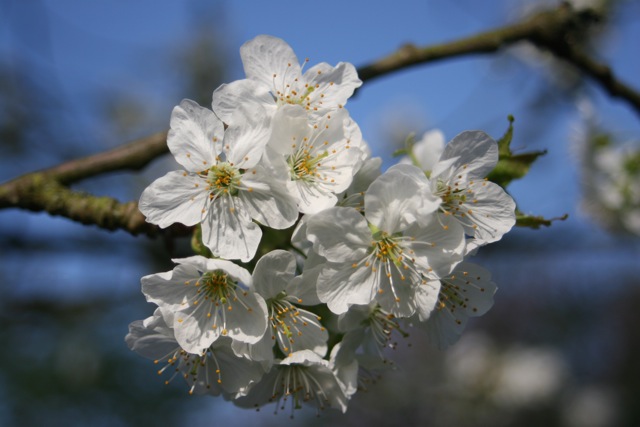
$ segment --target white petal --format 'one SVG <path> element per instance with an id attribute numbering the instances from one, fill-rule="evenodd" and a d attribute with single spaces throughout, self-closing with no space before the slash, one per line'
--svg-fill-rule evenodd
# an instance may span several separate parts
<path id="1" fill-rule="evenodd" d="M 141 280 L 142 291 L 148 302 L 157 304 L 161 310 L 166 321 L 169 323 L 169 318 L 164 313 L 173 313 L 187 306 L 191 296 L 195 296 L 195 291 L 192 286 L 185 286 L 185 282 L 193 281 L 194 282 L 200 278 L 201 273 L 194 265 L 178 265 L 172 271 L 144 276 Z"/>
<path id="2" fill-rule="evenodd" d="M 417 222 L 423 223 L 439 206 L 442 200 L 432 194 L 429 182 L 426 178 L 423 171 L 413 165 L 396 165 L 380 176 L 371 184 L 364 197 L 365 201 L 365 215 L 368 221 L 387 233 L 392 233 L 400 231 Z"/>
<path id="3" fill-rule="evenodd" d="M 217 340 L 224 342 L 224 345 L 216 343 L 211 347 L 218 364 L 208 363 L 210 369 L 209 378 L 217 378 L 216 370 L 219 370 L 221 382 L 219 385 L 225 392 L 235 394 L 235 396 L 245 395 L 249 387 L 260 380 L 266 372 L 262 365 L 244 357 L 238 357 L 229 346 L 228 340 Z"/>
<path id="4" fill-rule="evenodd" d="M 338 329 L 342 332 L 348 332 L 362 329 L 363 322 L 368 321 L 370 315 L 373 309 L 378 305 L 376 301 L 366 305 L 354 305 L 346 312 L 340 315 L 338 319 Z M 357 343 L 356 347 L 360 345 Z"/>
<path id="5" fill-rule="evenodd" d="M 415 239 L 406 245 L 405 253 L 410 247 L 414 252 L 413 256 L 416 265 L 420 267 L 422 273 L 432 278 L 443 277 L 451 272 L 455 265 L 462 261 L 465 246 L 464 231 L 457 221 L 440 213 L 431 217 L 431 222 L 426 226 L 416 225 L 407 230 L 405 236 L 411 236 Z"/>
<path id="6" fill-rule="evenodd" d="M 261 339 L 265 332 L 267 327 L 267 317 L 268 313 L 266 304 L 263 298 L 259 295 L 253 292 L 247 292 L 246 294 L 242 293 L 238 293 L 238 301 L 235 302 L 233 310 L 227 310 L 227 326 L 230 337 L 236 340 L 252 344 L 257 342 Z"/>
<path id="7" fill-rule="evenodd" d="M 489 181 L 482 181 L 472 185 L 473 196 L 468 198 L 461 206 L 460 211 L 454 213 L 464 226 L 466 234 L 473 236 L 476 244 L 481 245 L 497 241 L 515 225 L 515 201 L 498 185 Z"/>
<path id="8" fill-rule="evenodd" d="M 251 260 L 255 254 L 261 238 L 262 232 L 257 224 L 253 223 L 240 199 L 232 196 L 217 198 L 211 205 L 208 217 L 202 222 L 202 231 L 203 243 L 211 250 L 214 255 L 227 259 L 240 259 L 244 262 Z"/>
<path id="9" fill-rule="evenodd" d="M 266 169 L 257 166 L 256 168 L 246 172 L 242 178 L 242 184 L 246 189 L 239 192 L 239 197 L 247 210 L 249 216 L 262 224 L 275 229 L 283 229 L 292 226 L 298 218 L 298 211 L 295 200 L 289 194 L 284 183 L 274 177 L 270 176 Z"/>
<path id="10" fill-rule="evenodd" d="M 139 203 L 139 209 L 150 223 L 156 224 L 163 229 L 174 223 L 178 222 L 187 226 L 191 226 L 201 222 L 206 213 L 202 211 L 205 207 L 208 194 L 206 190 L 206 181 L 196 175 L 180 171 L 173 171 L 158 179 L 143 191 Z"/>
<path id="11" fill-rule="evenodd" d="M 419 285 L 415 293 L 416 309 L 416 313 L 421 321 L 423 321 L 429 318 L 435 307 L 438 300 L 438 295 L 441 288 L 440 280 L 431 280 Z"/>
<path id="12" fill-rule="evenodd" d="M 283 322 L 278 328 L 276 336 L 281 350 L 286 354 L 304 350 L 310 350 L 323 357 L 327 351 L 328 332 L 319 321 L 317 315 L 302 309 L 298 309 L 292 316 L 284 316 L 279 319 Z M 281 326 L 282 324 L 286 325 L 286 333 L 282 333 Z"/>
<path id="13" fill-rule="evenodd" d="M 318 108 L 317 115 L 322 116 L 327 111 L 338 109 L 343 107 L 356 88 L 361 87 L 362 81 L 358 78 L 356 69 L 352 64 L 340 62 L 335 68 L 326 63 L 317 64 L 306 71 L 303 77 L 306 82 L 311 86 L 315 87 L 314 91 L 310 93 L 309 98 L 312 106 Z M 318 104 L 321 100 L 322 104 Z"/>
<path id="14" fill-rule="evenodd" d="M 295 198 L 299 211 L 304 214 L 314 214 L 329 208 L 335 206 L 337 201 L 337 196 L 332 192 L 328 191 L 320 186 L 309 182 L 298 180 L 293 181 L 287 181 L 286 186 L 289 193 Z"/>
<path id="15" fill-rule="evenodd" d="M 485 178 L 493 169 L 498 161 L 498 148 L 497 144 L 492 138 L 482 131 L 466 131 L 458 135 L 447 144 L 441 157 L 441 161 L 457 158 L 456 165 L 459 171 L 463 171 L 471 177 L 476 178 Z M 434 175 L 438 175 L 436 173 L 434 167 Z"/>
<path id="16" fill-rule="evenodd" d="M 334 207 L 318 213 L 310 217 L 307 222 L 307 236 L 313 243 L 315 252 L 331 261 L 340 262 L 359 261 L 365 257 L 371 242 L 371 232 L 364 217 L 354 209 L 342 207 Z"/>
<path id="17" fill-rule="evenodd" d="M 224 137 L 223 151 L 227 157 L 227 161 L 233 164 L 234 167 L 245 169 L 253 167 L 259 162 L 263 154 L 271 133 L 270 118 L 266 113 L 265 109 L 259 104 L 255 103 L 242 102 L 233 113 L 228 124 Z"/>
<path id="18" fill-rule="evenodd" d="M 331 368 L 338 380 L 345 394 L 349 397 L 353 395 L 358 390 L 358 379 L 359 365 L 355 355 L 355 350 L 351 344 L 349 337 L 345 335 L 342 340 L 333 347 L 330 357 Z"/>
<path id="19" fill-rule="evenodd" d="M 222 139 L 224 131 L 223 123 L 209 110 L 190 100 L 184 100 L 173 109 L 170 124 L 171 128 L 168 134 L 167 141 L 168 146 L 177 161 L 190 172 L 198 172 L 209 169 L 216 161 L 216 155 L 215 142 Z"/>
<path id="20" fill-rule="evenodd" d="M 221 336 L 227 335 L 235 340 L 250 343 L 256 343 L 263 335 L 267 326 L 267 311 L 265 301 L 256 294 L 249 292 L 245 295 L 241 292 L 237 292 L 237 300 L 229 300 L 226 304 L 218 306 L 202 297 L 198 304 L 192 304 L 176 313 L 173 326 L 175 333 L 176 339 L 182 348 L 189 352 L 198 354 L 208 347 Z"/>
<path id="21" fill-rule="evenodd" d="M 293 80 L 301 77 L 300 65 L 296 56 L 293 50 L 286 42 L 276 37 L 265 35 L 260 35 L 240 46 L 240 51 L 245 73 L 247 78 L 255 80 L 270 88 L 274 88 L 274 81 L 276 82 Z"/>
<path id="22" fill-rule="evenodd" d="M 167 355 L 177 350 L 179 346 L 175 339 L 149 327 L 144 326 L 143 321 L 139 320 L 132 322 L 129 326 L 129 333 L 125 336 L 125 341 L 130 349 L 136 352 L 146 358 L 154 360 L 161 359 Z"/>
<path id="23" fill-rule="evenodd" d="M 439 161 L 444 150 L 445 144 L 444 134 L 438 129 L 427 131 L 420 140 L 413 147 L 413 153 L 420 164 L 420 168 L 426 171 L 431 171 L 436 163 Z"/>
<path id="24" fill-rule="evenodd" d="M 330 368 L 328 362 L 310 350 L 303 350 L 294 353 L 281 361 L 279 365 L 274 365 L 269 373 L 264 376 L 261 381 L 251 388 L 248 395 L 234 400 L 235 404 L 242 407 L 253 408 L 277 401 L 279 405 L 283 403 L 280 399 L 286 397 L 300 403 L 305 402 L 322 408 L 327 405 L 346 412 L 348 399 L 339 382 Z M 304 367 L 296 377 L 297 384 L 288 384 L 289 387 L 301 385 L 300 389 L 288 390 L 296 396 L 286 395 L 282 381 L 283 375 L 288 377 L 290 375 L 281 373 L 285 370 L 291 369 L 291 365 L 298 365 Z M 305 396 L 305 392 L 310 394 Z"/>
<path id="25" fill-rule="evenodd" d="M 224 84 L 220 86 L 213 92 L 212 101 L 212 107 L 213 111 L 218 118 L 228 125 L 231 122 L 234 111 L 238 109 L 238 106 L 245 102 L 257 103 L 270 111 L 269 115 L 273 115 L 276 110 L 276 105 L 274 97 L 269 91 L 268 87 L 255 81 L 247 79 L 241 79 L 228 84 Z"/>
<path id="26" fill-rule="evenodd" d="M 324 262 L 323 264 L 307 267 L 306 263 L 303 274 L 295 277 L 289 284 L 286 289 L 287 294 L 296 296 L 300 300 L 298 304 L 310 306 L 316 305 L 321 303 L 318 297 L 316 287 L 317 283 L 317 279 L 324 266 Z M 312 250 L 310 254 L 316 254 Z"/>
<path id="27" fill-rule="evenodd" d="M 493 296 L 497 290 L 497 286 L 491 279 L 491 273 L 479 265 L 467 262 L 462 262 L 456 266 L 452 274 L 443 280 L 448 284 L 450 290 L 457 294 L 460 298 L 450 298 L 449 301 L 454 304 L 458 302 L 456 311 L 462 311 L 467 317 L 476 317 L 485 314 L 493 305 Z"/>
<path id="28" fill-rule="evenodd" d="M 266 299 L 274 298 L 284 290 L 289 283 L 294 277 L 296 269 L 296 261 L 294 255 L 284 250 L 275 250 L 265 255 L 259 259 L 254 269 L 252 289 Z"/>
<path id="29" fill-rule="evenodd" d="M 327 303 L 328 308 L 335 314 L 341 314 L 347 311 L 351 305 L 361 305 L 368 304 L 375 298 L 379 285 L 379 279 L 376 274 L 372 272 L 370 268 L 362 266 L 354 269 L 351 265 L 344 264 L 328 264 L 321 272 L 318 278 L 317 287 L 317 292 L 321 301 Z"/>
<path id="30" fill-rule="evenodd" d="M 236 355 L 258 362 L 262 362 L 263 365 L 268 366 L 274 362 L 274 341 L 269 327 L 268 325 L 263 337 L 257 342 L 252 344 L 239 341 L 233 341 L 232 348 Z"/>
<path id="31" fill-rule="evenodd" d="M 433 308 L 437 299 L 439 288 L 439 282 L 430 283 L 430 282 L 425 283 L 420 277 L 416 278 L 415 275 L 411 275 L 406 271 L 401 272 L 397 269 L 390 268 L 390 275 L 381 275 L 380 282 L 380 289 L 376 296 L 376 300 L 384 311 L 392 314 L 398 318 L 407 318 L 411 316 L 416 312 L 421 313 L 429 313 Z"/>
<path id="32" fill-rule="evenodd" d="M 303 139 L 311 134 L 311 128 L 309 127 L 308 116 L 305 110 L 300 105 L 295 105 L 285 104 L 278 109 L 273 118 L 272 125 L 272 131 L 268 145 L 279 154 L 284 155 L 293 153 L 298 146 L 303 143 Z"/>
<path id="33" fill-rule="evenodd" d="M 354 207 L 358 209 L 364 209 L 364 194 L 372 182 L 381 175 L 381 169 L 382 159 L 378 157 L 376 158 L 370 158 L 366 159 L 354 177 L 352 183 L 348 189 L 340 195 L 338 197 L 340 206 L 350 207 Z"/>

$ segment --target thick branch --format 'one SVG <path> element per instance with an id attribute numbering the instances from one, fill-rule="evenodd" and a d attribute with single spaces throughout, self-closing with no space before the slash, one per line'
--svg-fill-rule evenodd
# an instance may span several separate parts
<path id="1" fill-rule="evenodd" d="M 157 226 L 146 222 L 144 216 L 140 213 L 136 202 L 121 203 L 111 197 L 98 197 L 82 192 L 74 191 L 55 180 L 49 173 L 33 173 L 11 182 L 12 186 L 6 185 L 0 188 L 0 208 L 9 207 L 15 207 L 36 212 L 45 211 L 52 215 L 63 216 L 79 223 L 97 226 L 107 230 L 124 230 L 134 235 L 141 234 L 152 236 L 159 234 L 160 230 Z M 181 235 L 186 234 L 187 228 L 178 224 L 170 228 L 172 234 Z"/>
<path id="2" fill-rule="evenodd" d="M 112 150 L 64 163 L 52 168 L 40 172 L 63 184 L 70 184 L 91 177 L 119 170 L 140 170 L 153 160 L 169 151 L 166 143 L 167 132 L 163 131 L 118 147 Z"/>
<path id="3" fill-rule="evenodd" d="M 584 73 L 592 78 L 612 96 L 617 97 L 627 102 L 640 114 L 640 94 L 630 86 L 617 79 L 609 67 L 594 60 L 580 49 L 573 36 L 582 32 L 593 23 L 599 20 L 599 16 L 592 10 L 575 11 L 568 5 L 563 5 L 559 8 L 539 13 L 519 23 L 447 43 L 419 48 L 413 45 L 406 45 L 394 53 L 373 63 L 359 68 L 358 72 L 362 81 L 369 81 L 390 73 L 417 65 L 464 55 L 493 53 L 509 45 L 523 41 L 528 41 L 577 67 Z"/>
<path id="4" fill-rule="evenodd" d="M 578 48 L 569 45 L 563 46 L 548 47 L 550 50 L 560 57 L 571 63 L 585 74 L 589 76 L 602 86 L 610 96 L 615 97 L 628 102 L 635 110 L 640 115 L 640 93 L 627 84 L 617 79 L 610 67 L 605 64 L 596 61 Z M 558 49 L 557 53 L 554 49 Z"/>
<path id="5" fill-rule="evenodd" d="M 66 185 L 91 177 L 118 170 L 137 170 L 142 168 L 154 159 L 168 151 L 166 140 L 167 132 L 160 132 L 109 151 L 64 163 L 55 167 L 22 176 L 0 186 L 0 209 L 14 207 L 38 212 L 45 211 L 52 215 L 60 215 L 83 224 L 92 224 L 104 229 L 111 230 L 121 229 L 135 235 L 140 234 L 157 235 L 160 230 L 157 226 L 147 223 L 137 207 L 137 202 L 121 203 L 110 197 L 97 197 L 84 193 L 72 191 Z M 184 233 L 184 227 L 177 226 L 171 229 L 179 234 Z"/>

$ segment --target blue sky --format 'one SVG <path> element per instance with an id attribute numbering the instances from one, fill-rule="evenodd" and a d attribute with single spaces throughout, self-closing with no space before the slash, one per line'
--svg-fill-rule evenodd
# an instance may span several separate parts
<path id="1" fill-rule="evenodd" d="M 35 70 L 43 94 L 54 93 L 65 101 L 65 124 L 57 138 L 62 141 L 70 137 L 86 141 L 81 154 L 97 152 L 121 142 L 100 126 L 93 100 L 105 93 L 124 91 L 140 99 L 153 112 L 155 128 L 133 131 L 131 139 L 168 127 L 171 110 L 185 95 L 175 90 L 175 69 L 168 63 L 167 52 L 175 56 L 201 24 L 208 25 L 227 50 L 232 79 L 243 77 L 238 48 L 246 41 L 259 34 L 271 34 L 285 39 L 302 59 L 310 57 L 310 63 L 347 61 L 359 66 L 381 58 L 407 43 L 427 45 L 463 37 L 517 20 L 520 7 L 531 2 L 457 0 L 453 1 L 373 0 L 365 2 L 328 0 L 322 2 L 288 1 L 165 1 L 151 0 L 90 2 L 77 0 L 0 0 L 0 59 L 7 63 L 27 66 Z M 406 131 L 422 132 L 428 128 L 440 127 L 449 139 L 464 130 L 481 129 L 498 138 L 505 131 L 509 113 L 516 116 L 515 146 L 519 151 L 549 149 L 549 154 L 534 165 L 530 175 L 524 180 L 509 188 L 524 211 L 554 217 L 569 212 L 571 220 L 535 235 L 571 230 L 577 236 L 589 235 L 600 247 L 612 244 L 612 240 L 578 211 L 579 187 L 570 141 L 578 118 L 576 107 L 559 101 L 553 116 L 541 121 L 537 111 L 527 105 L 547 77 L 534 64 L 510 55 L 501 54 L 485 57 L 459 58 L 399 72 L 366 84 L 347 105 L 376 154 L 384 156 L 386 166 L 391 164 L 388 134 L 396 126 Z M 606 34 L 598 51 L 627 82 L 640 89 L 640 55 L 636 55 L 640 29 L 638 2 L 626 6 L 627 13 L 616 28 Z M 123 268 L 117 259 L 106 260 L 65 259 L 64 252 L 47 260 L 63 280 L 56 286 L 24 287 L 25 295 L 33 291 L 70 295 L 86 284 L 83 278 L 90 270 L 120 268 L 118 285 L 107 292 L 136 286 L 141 274 L 132 261 Z M 76 232 L 97 239 L 113 239 L 113 235 L 87 229 L 64 220 L 17 211 L 0 211 L 0 222 L 55 240 Z M 601 119 L 623 140 L 639 137 L 640 119 L 624 103 L 608 98 L 597 86 L 587 85 Z M 0 180 L 54 164 L 35 153 L 21 164 L 2 165 Z M 627 258 L 628 254 L 609 263 L 618 269 Z M 136 239 L 119 235 L 124 249 Z M 115 196 L 128 198 L 131 192 L 115 190 Z M 578 265 L 584 265 L 585 257 L 578 253 Z M 10 258 L 9 263 L 15 265 L 22 261 Z M 56 108 L 46 103 L 41 108 Z M 149 182 L 156 177 L 145 175 Z"/>

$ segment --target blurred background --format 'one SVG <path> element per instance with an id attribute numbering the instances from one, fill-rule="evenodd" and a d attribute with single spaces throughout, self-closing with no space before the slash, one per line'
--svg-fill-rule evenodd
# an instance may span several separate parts
<path id="1" fill-rule="evenodd" d="M 506 129 L 508 114 L 516 116 L 513 148 L 518 152 L 548 149 L 526 178 L 508 187 L 522 211 L 551 218 L 569 214 L 569 218 L 542 230 L 515 229 L 501 241 L 482 250 L 475 260 L 490 270 L 499 288 L 493 310 L 471 323 L 460 342 L 444 352 L 431 349 L 417 332 L 399 341 L 391 356 L 398 366 L 355 395 L 345 416 L 328 410 L 316 419 L 314 411 L 300 411 L 293 422 L 311 425 L 539 426 L 598 427 L 640 425 L 640 363 L 640 193 L 640 116 L 563 63 L 527 45 L 517 45 L 493 55 L 462 57 L 401 71 L 365 84 L 347 106 L 385 168 L 393 164 L 391 154 L 408 135 L 439 127 L 449 139 L 464 130 L 479 129 L 499 138 Z M 94 2 L 71 0 L 0 0 L 0 181 L 89 154 L 168 128 L 171 109 L 186 97 L 209 106 L 212 91 L 220 84 L 244 77 L 238 51 L 241 44 L 261 33 L 283 37 L 301 58 L 310 57 L 310 63 L 347 61 L 359 66 L 375 61 L 407 43 L 426 46 L 516 22 L 539 8 L 558 6 L 554 1 L 395 0 L 362 3 L 331 0 L 316 2 L 207 1 L 159 2 L 153 0 Z M 122 232 L 112 233 L 46 215 L 9 209 L 0 211 L 0 369 L 0 426 L 104 426 L 173 425 L 212 426 L 222 424 L 279 425 L 288 414 L 272 415 L 269 406 L 260 412 L 242 410 L 221 399 L 190 396 L 180 380 L 165 386 L 153 363 L 129 351 L 123 340 L 128 324 L 154 312 L 140 292 L 139 277 L 171 268 L 170 258 L 185 252 L 185 241 L 134 237 Z M 573 4 L 597 7 L 607 17 L 581 40 L 592 54 L 612 66 L 621 78 L 640 90 L 640 2 L 629 0 L 582 1 Z M 116 173 L 85 181 L 73 187 L 125 201 L 135 200 L 149 183 L 177 165 L 168 157 L 157 160 L 141 174 Z"/>

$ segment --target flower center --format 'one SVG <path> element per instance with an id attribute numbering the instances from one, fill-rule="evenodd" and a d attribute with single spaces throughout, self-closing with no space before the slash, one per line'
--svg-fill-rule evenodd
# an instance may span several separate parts
<path id="1" fill-rule="evenodd" d="M 274 385 L 272 399 L 277 399 L 279 405 L 283 410 L 287 400 L 291 398 L 292 418 L 294 409 L 301 409 L 302 403 L 314 400 L 316 404 L 318 411 L 324 410 L 325 406 L 329 404 L 329 399 L 325 391 L 322 386 L 322 382 L 313 375 L 313 371 L 304 366 L 296 365 L 281 365 Z M 281 399 L 283 400 L 282 405 L 279 404 Z"/>
<path id="2" fill-rule="evenodd" d="M 220 374 L 220 370 L 218 362 L 214 352 L 210 349 L 206 351 L 201 355 L 191 354 L 178 347 L 159 359 L 154 360 L 154 365 L 163 362 L 167 363 L 162 368 L 157 371 L 158 375 L 162 375 L 166 370 L 173 371 L 172 375 L 169 379 L 165 380 L 165 384 L 169 384 L 174 378 L 180 374 L 190 385 L 189 394 L 193 394 L 196 388 L 198 392 L 204 392 L 210 389 L 212 385 L 207 370 L 207 364 L 213 363 L 215 367 L 215 371 L 217 378 L 215 379 L 218 384 L 222 382 Z"/>
<path id="3" fill-rule="evenodd" d="M 467 200 L 467 190 L 463 188 L 459 188 L 458 183 L 453 187 L 447 184 L 441 180 L 438 180 L 436 193 L 442 200 L 444 205 L 448 207 L 453 207 L 459 204 L 465 203 Z"/>
<path id="4" fill-rule="evenodd" d="M 213 166 L 207 172 L 207 181 L 209 185 L 208 189 L 210 192 L 210 198 L 216 198 L 222 195 L 230 195 L 235 196 L 238 192 L 238 188 L 242 174 L 240 170 L 228 163 L 224 162 Z"/>
<path id="5" fill-rule="evenodd" d="M 294 88 L 291 88 L 292 85 L 286 84 L 283 91 L 276 90 L 276 96 L 278 105 L 289 104 L 296 105 L 300 105 L 308 109 L 310 108 L 311 102 L 308 98 L 309 96 L 316 88 L 307 84 L 304 85 L 304 88 L 299 91 Z"/>
<path id="6" fill-rule="evenodd" d="M 408 333 L 401 329 L 400 325 L 393 314 L 391 314 L 385 311 L 378 305 L 371 312 L 368 319 L 368 324 L 377 346 L 379 355 L 382 360 L 386 360 L 381 350 L 387 347 L 395 349 L 397 343 L 390 343 L 391 335 L 394 330 L 396 330 L 406 339 L 409 335 Z"/>
<path id="7" fill-rule="evenodd" d="M 369 224 L 370 229 L 372 229 L 373 233 L 374 241 L 372 241 L 371 252 L 376 258 L 376 260 L 382 263 L 388 263 L 389 261 L 393 262 L 396 266 L 400 266 L 404 264 L 403 250 L 398 242 L 398 238 L 383 231 L 377 229 L 373 224 Z"/>
<path id="8" fill-rule="evenodd" d="M 221 304 L 226 304 L 230 298 L 233 300 L 235 297 L 237 284 L 222 270 L 217 270 L 204 273 L 199 282 L 200 290 L 199 288 L 198 293 L 203 294 L 205 298 L 214 301 L 218 304 L 218 300 Z"/>
<path id="9" fill-rule="evenodd" d="M 478 228 L 478 222 L 474 215 L 474 210 L 469 207 L 478 202 L 474 188 L 475 185 L 479 185 L 486 186 L 486 178 L 478 183 L 471 180 L 460 185 L 460 181 L 456 181 L 452 186 L 441 180 L 437 181 L 436 193 L 442 200 L 439 210 L 447 216 L 452 215 L 465 227 L 473 228 L 474 230 Z M 449 227 L 441 223 L 445 230 Z"/>
<path id="10" fill-rule="evenodd" d="M 277 339 L 279 347 L 285 355 L 289 355 L 294 352 L 301 349 L 297 340 L 304 335 L 305 330 L 325 331 L 324 327 L 319 323 L 320 317 L 314 314 L 298 308 L 288 299 L 292 298 L 301 304 L 302 300 L 294 297 L 287 296 L 285 292 L 281 292 L 276 298 L 267 301 L 269 312 L 269 320 L 272 330 L 272 339 Z"/>
<path id="11" fill-rule="evenodd" d="M 318 168 L 322 165 L 322 161 L 329 155 L 326 151 L 323 153 L 314 155 L 310 150 L 314 147 L 309 145 L 308 149 L 306 148 L 300 150 L 288 157 L 288 162 L 293 180 L 300 180 L 308 182 L 314 182 L 319 175 Z"/>

